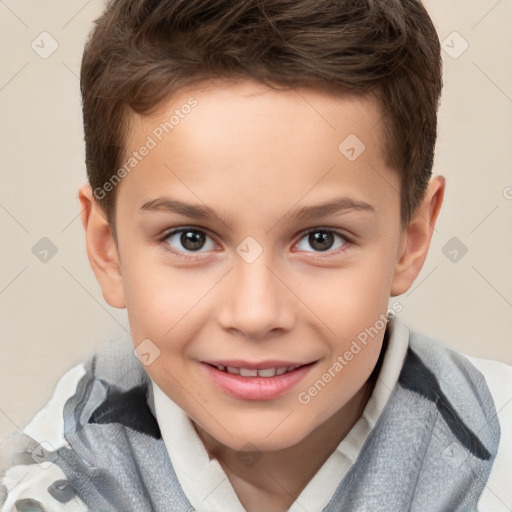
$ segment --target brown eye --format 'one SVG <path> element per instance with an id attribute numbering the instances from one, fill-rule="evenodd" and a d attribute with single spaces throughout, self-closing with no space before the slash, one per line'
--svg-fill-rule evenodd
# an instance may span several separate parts
<path id="1" fill-rule="evenodd" d="M 215 248 L 215 244 L 203 231 L 189 228 L 182 228 L 178 230 L 175 230 L 168 235 L 165 240 L 172 248 L 180 252 L 202 252 L 206 250 L 211 250 Z"/>
<path id="2" fill-rule="evenodd" d="M 330 249 L 333 245 L 334 241 L 334 237 L 333 233 L 323 232 L 317 232 L 309 234 L 308 241 L 311 247 L 319 251 L 324 251 Z"/>
<path id="3" fill-rule="evenodd" d="M 319 229 L 308 232 L 297 244 L 298 250 L 309 252 L 323 252 L 339 248 L 346 244 L 349 241 L 341 234 L 331 230 L 324 230 Z"/>
<path id="4" fill-rule="evenodd" d="M 204 245 L 206 237 L 203 233 L 195 231 L 184 231 L 180 237 L 180 241 L 183 247 L 188 250 L 195 251 L 201 249 Z"/>

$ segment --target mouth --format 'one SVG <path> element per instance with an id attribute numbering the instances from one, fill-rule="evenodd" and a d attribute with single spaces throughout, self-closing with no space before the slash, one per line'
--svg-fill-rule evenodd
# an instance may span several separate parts
<path id="1" fill-rule="evenodd" d="M 279 397 L 302 381 L 318 361 L 308 362 L 270 361 L 258 363 L 251 363 L 243 361 L 206 361 L 201 363 L 208 377 L 217 387 L 230 396 L 246 400 L 267 400 Z"/>
<path id="2" fill-rule="evenodd" d="M 221 371 L 234 375 L 239 375 L 242 377 L 259 377 L 268 378 L 282 375 L 290 372 L 300 367 L 308 365 L 306 364 L 301 364 L 286 366 L 278 366 L 262 368 L 250 368 L 215 364 L 210 365 Z M 313 364 L 312 362 L 307 364 Z"/>

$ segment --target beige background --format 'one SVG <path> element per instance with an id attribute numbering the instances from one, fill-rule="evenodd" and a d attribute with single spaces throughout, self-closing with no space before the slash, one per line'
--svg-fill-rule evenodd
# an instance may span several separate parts
<path id="1" fill-rule="evenodd" d="M 2 247 L 0 265 L 1 336 L 0 369 L 0 436 L 23 426 L 48 399 L 58 379 L 66 369 L 89 355 L 96 345 L 127 330 L 126 312 L 114 310 L 105 304 L 86 257 L 76 191 L 85 178 L 78 73 L 84 40 L 103 4 L 101 0 L 17 0 L 0 0 L 0 37 L 3 62 L 0 71 L 1 160 L 0 219 Z M 512 362 L 512 226 L 512 54 L 512 0 L 429 0 L 425 2 L 444 42 L 445 86 L 440 116 L 440 132 L 435 171 L 447 177 L 446 201 L 425 266 L 413 289 L 398 299 L 403 305 L 401 316 L 412 328 L 433 334 L 466 354 Z M 44 264 L 31 250 L 42 237 L 48 237 L 59 251 Z M 446 243 L 455 236 L 469 251 L 454 263 L 446 255 L 455 248 Z M 43 54 L 59 44 L 50 57 Z"/>

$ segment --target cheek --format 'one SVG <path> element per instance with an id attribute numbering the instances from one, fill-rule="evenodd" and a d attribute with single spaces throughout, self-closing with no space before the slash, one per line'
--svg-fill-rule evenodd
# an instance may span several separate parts
<path id="1" fill-rule="evenodd" d="M 382 240 L 366 250 L 360 261 L 347 278 L 346 289 L 361 312 L 367 312 L 370 316 L 387 309 L 396 262 L 394 255 L 396 254 L 395 244 L 393 240 Z"/>
<path id="2" fill-rule="evenodd" d="M 322 384 L 318 381 L 324 382 L 328 380 L 324 389 L 317 397 L 319 401 L 317 408 L 324 414 L 326 418 L 337 411 L 356 395 L 368 380 L 377 362 L 382 345 L 382 334 L 378 334 L 369 344 L 365 345 L 359 342 L 350 346 L 337 361 L 342 368 L 340 371 L 339 366 L 331 365 L 330 372 L 325 372 L 314 384 L 314 386 L 321 389 Z M 349 361 L 347 355 L 351 354 Z M 334 368 L 338 369 L 337 373 Z"/>
<path id="3" fill-rule="evenodd" d="M 123 269 L 123 282 L 127 310 L 134 342 L 141 337 L 160 340 L 166 332 L 178 321 L 181 311 L 185 305 L 183 295 L 179 290 L 187 290 L 180 281 L 179 276 L 166 275 L 166 269 L 152 261 L 145 261 L 144 256 L 133 253 L 131 258 L 125 262 Z"/>
<path id="4" fill-rule="evenodd" d="M 321 291 L 311 296 L 308 304 L 321 320 L 324 328 L 323 333 L 329 347 L 329 354 L 325 362 L 314 377 L 316 383 L 318 379 L 329 381 L 328 388 L 332 391 L 322 392 L 319 400 L 326 409 L 332 411 L 360 389 L 369 376 L 379 356 L 386 325 L 388 304 L 393 265 L 388 248 L 381 247 L 380 250 L 368 251 L 355 263 L 350 267 L 334 270 L 316 289 Z M 304 294 L 308 286 L 304 282 Z"/>
<path id="5" fill-rule="evenodd" d="M 128 292 L 127 309 L 134 347 L 151 340 L 150 349 L 151 357 L 156 354 L 155 358 L 144 368 L 152 380 L 181 406 L 187 406 L 183 396 L 183 387 L 180 383 L 186 381 L 189 385 L 193 382 L 194 374 L 189 372 L 190 368 L 185 353 L 190 352 L 191 341 L 196 338 L 203 320 L 207 315 L 208 301 L 199 301 L 205 290 L 200 288 L 178 273 L 155 267 L 151 271 L 131 272 L 126 280 Z"/>
<path id="6" fill-rule="evenodd" d="M 342 344 L 355 337 L 364 329 L 373 325 L 382 313 L 387 311 L 391 283 L 392 271 L 391 264 L 375 255 L 371 255 L 353 265 L 345 268 L 334 269 L 319 280 L 315 280 L 313 288 L 311 279 L 304 279 L 298 293 L 305 301 L 312 312 L 324 325 L 326 334 L 338 340 Z"/>
<path id="7" fill-rule="evenodd" d="M 180 350 L 192 340 L 201 326 L 209 316 L 215 297 L 214 285 L 218 277 L 216 273 L 203 271 L 172 268 L 155 259 L 145 263 L 143 258 L 133 258 L 123 277 L 127 310 L 134 343 L 147 338 L 154 340 L 162 352 L 175 353 Z"/>

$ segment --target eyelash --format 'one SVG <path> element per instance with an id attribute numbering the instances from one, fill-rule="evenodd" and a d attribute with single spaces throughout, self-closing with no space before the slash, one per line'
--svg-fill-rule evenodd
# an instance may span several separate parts
<path id="1" fill-rule="evenodd" d="M 324 258 L 338 254 L 348 250 L 349 247 L 353 245 L 353 240 L 344 233 L 332 228 L 316 227 L 302 232 L 300 237 L 294 246 L 305 237 L 313 233 L 320 232 L 331 233 L 341 238 L 344 242 L 341 248 L 339 248 L 334 251 L 322 253 L 321 251 L 306 251 L 312 253 L 314 258 Z M 183 226 L 183 227 L 172 229 L 166 232 L 158 240 L 163 246 L 164 250 L 180 256 L 182 258 L 189 261 L 196 261 L 202 258 L 200 251 L 196 254 L 177 251 L 172 248 L 167 242 L 167 241 L 171 236 L 188 231 L 198 231 L 204 234 L 213 240 L 206 230 L 193 226 Z"/>
<path id="2" fill-rule="evenodd" d="M 203 233 L 207 236 L 213 240 L 213 237 L 209 235 L 207 231 L 201 228 L 193 226 L 183 226 L 183 227 L 172 229 L 164 233 L 158 240 L 163 246 L 164 250 L 165 250 L 175 255 L 177 255 L 183 259 L 189 261 L 196 261 L 202 258 L 201 253 L 191 253 L 181 252 L 174 249 L 166 242 L 171 236 L 188 231 L 197 231 Z"/>

